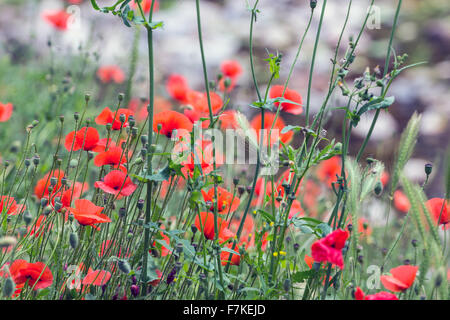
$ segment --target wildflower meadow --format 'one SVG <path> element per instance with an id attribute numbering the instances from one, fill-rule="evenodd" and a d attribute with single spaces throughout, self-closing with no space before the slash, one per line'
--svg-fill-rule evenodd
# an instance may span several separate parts
<path id="1" fill-rule="evenodd" d="M 429 43 L 426 53 L 408 34 L 415 28 L 402 22 L 416 8 L 426 2 L 433 7 L 434 1 L 320 0 L 284 1 L 246 0 L 209 1 L 203 0 L 80 0 L 18 1 L 0 3 L 0 295 L 5 300 L 449 300 L 450 152 L 448 124 L 448 67 L 436 53 L 420 59 L 437 45 L 437 52 L 448 50 L 448 44 Z M 436 66 L 441 94 L 426 93 L 426 100 L 411 99 L 421 91 L 414 83 L 432 81 L 418 71 Z M 401 109 L 404 114 L 395 126 L 386 120 L 398 116 Z M 438 105 L 434 118 L 426 110 L 431 103 Z M 278 18 L 284 9 L 288 21 Z M 439 132 L 428 140 L 428 132 Z"/>

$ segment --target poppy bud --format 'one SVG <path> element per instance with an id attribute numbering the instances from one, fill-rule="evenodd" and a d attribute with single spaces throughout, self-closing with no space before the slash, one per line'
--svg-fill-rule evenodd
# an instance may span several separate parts
<path id="1" fill-rule="evenodd" d="M 87 103 L 90 99 L 90 95 L 91 94 L 87 93 L 85 95 L 85 100 Z"/>
<path id="2" fill-rule="evenodd" d="M 120 114 L 119 119 L 121 123 L 124 123 L 126 119 L 126 115 L 124 114 Z"/>
<path id="3" fill-rule="evenodd" d="M 40 202 L 41 206 L 44 207 L 48 204 L 48 199 L 46 198 L 42 198 Z"/>
<path id="4" fill-rule="evenodd" d="M 142 157 L 145 158 L 147 154 L 147 149 L 146 148 L 142 148 L 140 152 Z"/>
<path id="5" fill-rule="evenodd" d="M 111 123 L 107 123 L 106 125 L 106 129 L 107 131 L 111 131 L 112 127 L 112 124 Z"/>
<path id="6" fill-rule="evenodd" d="M 39 155 L 36 154 L 33 158 L 32 161 L 33 159 L 33 163 L 35 166 L 39 165 L 40 159 Z"/>
<path id="7" fill-rule="evenodd" d="M 139 199 L 137 204 L 137 208 L 140 210 L 142 210 L 144 206 L 144 201 L 143 199 Z"/>
<path id="8" fill-rule="evenodd" d="M 234 186 L 238 185 L 239 181 L 239 177 L 235 177 L 234 176 L 233 181 Z"/>
<path id="9" fill-rule="evenodd" d="M 75 121 L 78 121 L 80 116 L 78 112 L 76 112 L 75 111 L 74 116 Z"/>
<path id="10" fill-rule="evenodd" d="M 377 181 L 377 183 L 376 183 L 374 188 L 374 192 L 377 196 L 381 195 L 381 194 L 383 190 L 383 186 L 381 182 L 382 181 Z"/>
<path id="11" fill-rule="evenodd" d="M 135 138 L 137 136 L 138 132 L 138 128 L 133 126 L 131 128 L 131 133 L 133 138 Z M 130 125 L 131 127 L 131 124 Z"/>
<path id="12" fill-rule="evenodd" d="M 242 186 L 238 186 L 238 191 L 240 198 L 242 196 L 245 191 L 245 188 Z"/>
<path id="13" fill-rule="evenodd" d="M 291 285 L 291 281 L 289 279 L 285 279 L 284 283 L 283 284 L 283 288 L 287 293 L 290 289 Z"/>
<path id="14" fill-rule="evenodd" d="M 432 172 L 432 164 L 429 164 L 429 163 L 425 165 L 425 172 L 428 177 Z"/>
<path id="15" fill-rule="evenodd" d="M 135 284 L 133 284 L 130 288 L 131 294 L 135 297 L 137 297 L 138 296 L 140 291 L 139 286 L 138 286 Z"/>
<path id="16" fill-rule="evenodd" d="M 32 164 L 31 163 L 30 159 L 25 159 L 24 162 L 25 166 L 28 167 Z"/>
<path id="17" fill-rule="evenodd" d="M 122 218 L 126 217 L 127 213 L 127 212 L 126 208 L 123 208 L 123 207 L 119 209 L 119 217 Z"/>
<path id="18" fill-rule="evenodd" d="M 69 239 L 69 243 L 72 248 L 73 249 L 74 249 L 78 246 L 79 242 L 78 234 L 73 232 L 73 233 L 70 234 Z"/>
<path id="19" fill-rule="evenodd" d="M 128 274 L 130 273 L 131 269 L 130 265 L 129 265 L 128 261 L 124 260 L 119 260 L 118 265 L 119 268 L 123 273 Z"/>
<path id="20" fill-rule="evenodd" d="M 125 93 L 119 93 L 118 98 L 119 101 L 123 101 L 125 95 L 123 94 Z"/>
<path id="21" fill-rule="evenodd" d="M 27 226 L 31 223 L 32 219 L 32 217 L 29 211 L 28 210 L 24 212 L 23 217 L 22 215 L 23 220 Z"/>
<path id="22" fill-rule="evenodd" d="M 311 9 L 315 9 L 317 5 L 317 0 L 310 0 L 310 5 Z"/>
<path id="23" fill-rule="evenodd" d="M 225 88 L 229 88 L 231 85 L 231 79 L 227 77 L 224 81 L 224 84 Z"/>
<path id="24" fill-rule="evenodd" d="M 301 246 L 297 243 L 294 243 L 293 247 L 294 249 L 294 251 L 298 251 L 300 247 Z"/>
<path id="25" fill-rule="evenodd" d="M 352 232 L 353 228 L 353 225 L 352 224 L 348 224 L 347 226 L 347 230 L 350 232 Z"/>
<path id="26" fill-rule="evenodd" d="M 15 285 L 13 280 L 10 277 L 5 279 L 3 287 L 3 293 L 4 297 L 11 297 L 15 289 Z"/>

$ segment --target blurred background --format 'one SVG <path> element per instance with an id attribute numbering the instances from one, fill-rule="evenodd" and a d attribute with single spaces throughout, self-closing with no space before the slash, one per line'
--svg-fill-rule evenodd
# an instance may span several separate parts
<path id="1" fill-rule="evenodd" d="M 73 112 L 81 108 L 85 91 L 97 96 L 103 89 L 95 79 L 95 70 L 102 65 L 116 65 L 128 73 L 134 37 L 139 37 L 137 70 L 134 76 L 133 97 L 145 97 L 148 91 L 145 32 L 136 33 L 135 29 L 125 27 L 119 18 L 94 11 L 89 1 L 71 0 L 0 0 L 0 102 L 14 102 L 16 114 L 14 124 L 23 128 L 34 119 L 47 115 L 49 119 L 55 116 L 53 105 L 59 103 L 52 90 L 60 90 L 48 84 L 48 72 L 57 72 L 67 86 L 65 90 L 72 93 Z M 388 95 L 396 97 L 396 102 L 386 111 L 382 111 L 365 153 L 386 162 L 387 170 L 391 171 L 400 135 L 414 111 L 422 113 L 422 125 L 416 150 L 406 169 L 412 180 L 421 181 L 425 178 L 424 164 L 431 163 L 435 166 L 427 192 L 429 196 L 443 197 L 443 159 L 450 140 L 450 59 L 450 2 L 439 0 L 407 0 L 403 4 L 393 48 L 397 55 L 408 53 L 407 65 L 424 61 L 428 63 L 405 71 L 394 83 Z M 247 106 L 256 99 L 249 69 L 248 43 L 250 16 L 246 0 L 201 0 L 201 8 L 205 50 L 210 78 L 218 75 L 221 61 L 232 59 L 239 60 L 245 71 L 232 93 L 231 107 L 252 116 L 255 110 Z M 155 53 L 157 92 L 158 96 L 167 97 L 164 85 L 168 75 L 175 73 L 184 75 L 193 89 L 203 90 L 203 79 L 198 42 L 194 0 L 161 0 L 153 19 L 164 21 L 164 27 L 155 32 Z M 275 84 L 283 84 L 295 55 L 300 38 L 306 27 L 310 13 L 309 0 L 261 0 L 254 33 L 255 60 L 257 76 L 262 89 L 268 84 L 269 72 L 266 64 L 267 52 L 283 54 L 281 75 Z M 383 67 L 397 1 L 387 0 L 375 0 L 375 9 L 356 51 L 357 58 L 351 68 L 349 79 L 359 77 L 367 67 L 372 70 L 377 66 Z M 330 0 L 327 5 L 312 85 L 311 109 L 313 114 L 318 110 L 327 90 L 332 66 L 331 62 L 345 17 L 349 1 Z M 289 85 L 306 97 L 310 63 L 322 2 L 319 0 L 310 31 L 307 35 L 302 51 Z M 347 49 L 349 37 L 357 35 L 371 1 L 358 0 L 352 2 L 350 18 L 339 52 L 340 59 Z M 56 30 L 41 17 L 45 11 L 63 9 L 74 14 L 73 24 L 66 32 Z M 368 113 L 353 132 L 350 151 L 353 156 L 358 151 L 370 125 L 373 115 Z M 328 113 L 326 123 L 327 137 L 340 140 L 343 110 L 335 110 Z M 126 85 L 118 85 L 103 93 L 106 99 L 98 99 L 98 110 L 115 101 L 118 92 L 124 92 Z M 304 114 L 298 116 L 282 114 L 286 124 L 304 125 Z M 338 89 L 328 104 L 330 108 L 341 107 L 343 102 Z M 19 138 L 0 130 L 2 140 Z M 86 81 L 76 80 L 78 72 L 91 79 Z M 116 2 L 98 0 L 100 7 Z"/>

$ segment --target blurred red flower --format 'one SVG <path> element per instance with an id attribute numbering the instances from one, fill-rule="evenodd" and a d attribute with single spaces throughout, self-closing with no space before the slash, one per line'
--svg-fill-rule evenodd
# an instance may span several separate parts
<path id="1" fill-rule="evenodd" d="M 399 211 L 403 213 L 408 213 L 409 209 L 410 211 L 411 206 L 410 202 L 407 196 L 400 190 L 396 190 L 393 195 L 393 201 L 395 208 Z"/>
<path id="2" fill-rule="evenodd" d="M 357 287 L 357 288 L 355 292 L 355 299 L 358 300 L 398 300 L 398 297 L 394 294 L 385 291 L 379 292 L 375 294 L 369 295 L 365 295 L 365 294 L 360 287 Z"/>
<path id="3" fill-rule="evenodd" d="M 94 271 L 90 271 L 85 277 L 82 282 L 83 285 L 87 285 L 102 286 L 106 284 L 110 279 L 111 277 L 111 273 L 107 271 L 103 270 L 96 270 Z"/>
<path id="4" fill-rule="evenodd" d="M 293 136 L 292 130 L 282 134 L 281 132 L 285 125 L 285 124 L 281 117 L 277 117 L 275 122 L 275 113 L 266 112 L 264 118 L 264 126 L 261 125 L 261 114 L 256 115 L 250 123 L 251 127 L 256 131 L 258 145 L 260 141 L 260 134 L 261 134 L 260 130 L 265 129 L 263 132 L 264 136 L 263 137 L 263 144 L 267 145 L 269 138 L 269 129 L 271 133 L 270 136 L 270 141 L 271 145 L 279 141 L 275 138 L 278 136 L 281 141 L 285 144 L 289 143 Z M 275 130 L 279 130 L 277 135 Z M 273 130 L 271 128 L 273 124 Z"/>
<path id="5" fill-rule="evenodd" d="M 105 107 L 100 114 L 96 117 L 95 122 L 99 125 L 113 124 L 112 125 L 112 130 L 119 130 L 128 126 L 128 121 L 129 117 L 133 115 L 132 111 L 128 109 L 119 108 L 116 112 L 111 111 L 108 107 Z M 125 120 L 122 127 L 122 124 L 120 120 L 120 116 L 123 114 L 125 116 Z"/>
<path id="6" fill-rule="evenodd" d="M 174 130 L 185 130 L 191 133 L 193 126 L 192 122 L 185 115 L 178 112 L 169 110 L 159 113 L 154 116 L 153 129 L 154 132 L 164 135 L 170 139 Z M 177 132 L 178 137 L 183 132 Z M 158 132 L 158 126 L 161 126 L 161 128 Z"/>
<path id="7" fill-rule="evenodd" d="M 0 215 L 4 212 L 8 214 L 9 215 L 16 215 L 22 213 L 26 208 L 26 206 L 21 204 L 17 204 L 16 200 L 12 197 L 8 196 L 1 196 L 0 199 Z"/>
<path id="8" fill-rule="evenodd" d="M 195 225 L 199 231 L 203 233 L 206 238 L 213 241 L 215 237 L 214 214 L 210 212 L 200 212 L 200 219 L 198 214 L 195 219 Z M 220 242 L 223 242 L 234 236 L 234 233 L 228 229 L 228 223 L 220 218 L 217 218 L 218 230 L 219 234 L 218 237 Z"/>
<path id="9" fill-rule="evenodd" d="M 64 171 L 57 169 L 54 170 L 46 174 L 43 178 L 38 181 L 35 187 L 34 192 L 37 198 L 40 199 L 44 197 L 48 198 L 49 194 L 49 190 L 48 189 L 51 185 L 51 179 L 52 177 L 56 178 L 56 183 L 53 187 L 54 192 L 61 188 L 61 181 L 64 177 Z"/>
<path id="10" fill-rule="evenodd" d="M 11 265 L 9 269 L 12 277 L 16 285 L 24 285 L 28 280 L 28 285 L 36 290 L 46 288 L 53 284 L 53 276 L 51 271 L 46 264 L 42 262 L 30 263 L 23 259 L 19 259 L 14 261 Z"/>
<path id="11" fill-rule="evenodd" d="M 426 203 L 427 208 L 438 225 L 443 225 L 443 228 L 447 229 L 450 228 L 450 206 L 448 200 L 447 201 L 441 198 L 431 198 L 433 199 L 429 199 Z"/>
<path id="12" fill-rule="evenodd" d="M 0 102 L 0 122 L 5 122 L 9 120 L 12 114 L 13 110 L 13 105 L 10 103 L 8 103 L 4 104 Z"/>
<path id="13" fill-rule="evenodd" d="M 232 212 L 236 211 L 240 203 L 240 199 L 235 194 L 233 197 L 233 193 L 228 192 L 227 190 L 221 187 L 217 187 L 218 194 L 217 197 L 217 205 L 219 214 L 227 214 L 228 212 Z M 209 210 L 214 211 L 215 190 L 212 187 L 207 193 L 203 190 L 201 191 L 205 202 L 210 202 L 211 204 Z"/>
<path id="14" fill-rule="evenodd" d="M 272 99 L 282 97 L 287 100 L 294 102 L 294 103 L 283 102 L 281 104 L 281 110 L 292 114 L 297 115 L 301 114 L 303 110 L 302 107 L 302 97 L 297 91 L 286 88 L 283 96 L 284 85 L 276 85 L 271 87 L 269 94 L 269 97 Z M 278 108 L 280 105 L 279 101 L 273 104 Z"/>
<path id="15" fill-rule="evenodd" d="M 122 148 L 114 146 L 115 147 L 111 147 L 106 151 L 105 151 L 98 153 L 96 157 L 94 159 L 94 165 L 99 167 L 107 165 L 110 165 L 114 167 L 117 167 L 127 162 L 126 156 L 124 151 Z"/>
<path id="16" fill-rule="evenodd" d="M 151 9 L 151 6 L 153 1 L 151 0 L 142 0 L 141 3 L 142 11 L 143 9 L 144 13 L 149 13 Z M 138 5 L 135 0 L 132 0 L 130 4 L 130 5 L 133 9 L 137 9 L 138 7 Z M 158 1 L 155 0 L 155 2 L 153 10 L 154 12 L 159 10 L 159 5 Z"/>
<path id="17" fill-rule="evenodd" d="M 181 103 L 186 104 L 188 103 L 188 93 L 190 90 L 188 83 L 185 77 L 181 75 L 177 74 L 173 74 L 171 75 L 170 75 L 166 83 L 166 89 L 170 96 L 171 97 Z"/>
<path id="18" fill-rule="evenodd" d="M 42 16 L 43 16 L 44 20 L 50 24 L 55 28 L 59 30 L 64 31 L 68 29 L 69 21 L 70 16 L 71 18 L 71 14 L 70 14 L 64 10 L 51 10 L 53 11 L 48 11 L 44 12 Z"/>
<path id="19" fill-rule="evenodd" d="M 323 262 L 325 261 L 337 265 L 340 269 L 344 269 L 344 263 L 342 254 L 342 250 L 348 237 L 348 232 L 341 229 L 337 229 L 323 238 L 313 243 L 311 247 L 311 251 L 314 261 L 319 262 Z"/>
<path id="20" fill-rule="evenodd" d="M 95 181 L 95 187 L 100 189 L 107 193 L 122 196 L 129 196 L 135 191 L 137 187 L 125 173 L 119 170 L 113 170 L 104 177 L 103 181 Z"/>
<path id="21" fill-rule="evenodd" d="M 95 149 L 99 140 L 99 134 L 96 128 L 90 127 L 84 127 L 79 130 L 70 132 L 66 137 L 64 147 L 69 151 L 73 150 L 74 151 L 81 149 L 88 151 Z"/>
<path id="22" fill-rule="evenodd" d="M 100 80 L 101 82 L 105 83 L 109 83 L 114 82 L 118 84 L 119 84 L 125 81 L 125 75 L 123 71 L 118 66 L 114 65 L 106 65 L 108 66 L 103 66 L 98 69 L 97 72 L 97 76 Z"/>
<path id="23" fill-rule="evenodd" d="M 379 277 L 384 287 L 389 290 L 395 292 L 401 292 L 411 287 L 416 277 L 417 272 L 419 268 L 418 266 L 404 265 L 396 267 L 390 270 L 390 275 L 383 275 Z"/>
<path id="24" fill-rule="evenodd" d="M 340 176 L 341 172 L 341 159 L 339 156 L 335 156 L 331 158 L 321 162 L 318 167 L 317 171 L 317 175 L 320 181 L 324 183 L 329 187 L 331 187 L 332 183 L 336 183 L 337 181 L 337 176 Z"/>

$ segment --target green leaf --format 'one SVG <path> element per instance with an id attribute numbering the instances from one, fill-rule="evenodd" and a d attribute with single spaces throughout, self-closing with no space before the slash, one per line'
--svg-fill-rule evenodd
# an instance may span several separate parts
<path id="1" fill-rule="evenodd" d="M 293 283 L 300 283 L 313 276 L 315 272 L 314 270 L 309 270 L 305 271 L 300 271 L 293 274 L 292 274 L 291 278 Z"/>
<path id="2" fill-rule="evenodd" d="M 352 123 L 354 127 L 355 126 L 359 123 L 360 117 L 360 116 L 368 111 L 386 108 L 393 104 L 395 100 L 395 97 L 386 97 L 388 98 L 376 97 L 378 98 L 374 98 L 359 109 L 356 114 L 354 114 Z"/>
<path id="3" fill-rule="evenodd" d="M 154 30 L 159 28 L 163 28 L 164 24 L 163 21 L 156 21 L 154 22 L 148 23 L 148 26 L 152 29 Z"/>

